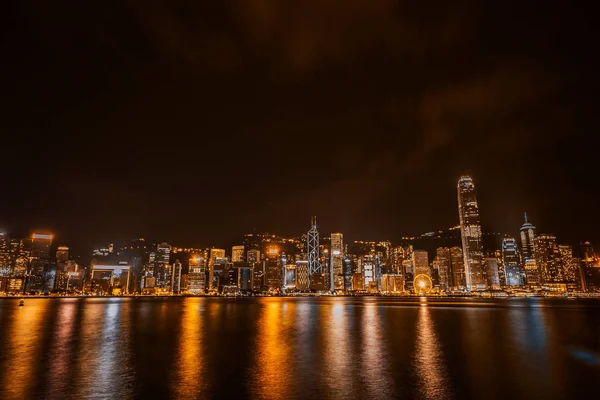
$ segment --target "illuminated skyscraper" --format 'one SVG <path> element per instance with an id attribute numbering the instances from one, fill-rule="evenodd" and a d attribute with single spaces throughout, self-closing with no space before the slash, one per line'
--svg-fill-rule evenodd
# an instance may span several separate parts
<path id="1" fill-rule="evenodd" d="M 156 254 L 156 268 L 155 272 L 157 279 L 157 285 L 162 287 L 166 286 L 168 279 L 167 273 L 169 269 L 171 246 L 167 243 L 164 242 L 157 245 Z"/>
<path id="2" fill-rule="evenodd" d="M 170 273 L 169 284 L 169 291 L 175 294 L 179 294 L 181 290 L 181 277 L 182 265 L 178 259 L 173 264 L 169 269 Z"/>
<path id="3" fill-rule="evenodd" d="M 447 290 L 451 287 L 451 283 L 452 279 L 450 265 L 450 252 L 448 248 L 437 248 L 436 253 L 435 261 L 437 262 L 439 281 L 440 289 L 443 290 Z"/>
<path id="4" fill-rule="evenodd" d="M 534 259 L 534 242 L 536 231 L 536 229 L 528 220 L 527 214 L 525 212 L 524 217 L 524 223 L 520 229 L 521 246 L 522 252 L 523 262 L 526 262 L 527 260 Z"/>
<path id="5" fill-rule="evenodd" d="M 502 260 L 504 268 L 506 286 L 518 286 L 522 284 L 521 279 L 521 274 L 518 250 L 516 241 L 513 237 L 507 236 L 502 240 Z"/>
<path id="6" fill-rule="evenodd" d="M 189 260 L 189 270 L 187 279 L 188 291 L 191 294 L 204 294 L 206 290 L 206 259 L 197 255 Z"/>
<path id="7" fill-rule="evenodd" d="M 535 238 L 535 259 L 538 270 L 541 283 L 556 283 L 563 282 L 562 270 L 560 267 L 560 255 L 555 236 L 551 234 L 541 234 Z"/>
<path id="8" fill-rule="evenodd" d="M 244 246 L 242 245 L 237 245 L 232 247 L 232 257 L 231 261 L 234 262 L 240 262 L 244 261 Z"/>
<path id="9" fill-rule="evenodd" d="M 309 271 L 309 279 L 312 279 L 313 274 L 323 274 L 322 267 L 319 260 L 320 253 L 319 238 L 319 233 L 317 229 L 316 221 L 316 217 L 311 217 L 311 229 L 307 233 L 307 248 Z M 311 289 L 313 287 L 312 282 L 310 282 Z"/>
<path id="10" fill-rule="evenodd" d="M 225 250 L 221 249 L 211 248 L 209 257 L 208 266 L 209 278 L 209 282 L 208 289 L 214 291 L 218 290 L 219 284 L 219 274 L 220 268 L 221 260 L 225 260 Z M 216 268 L 219 271 L 214 272 Z"/>
<path id="11" fill-rule="evenodd" d="M 69 247 L 63 246 L 59 246 L 56 253 L 56 261 L 59 262 L 66 262 L 69 258 Z"/>
<path id="12" fill-rule="evenodd" d="M 479 211 L 476 197 L 475 186 L 472 179 L 468 176 L 462 176 L 458 182 L 458 205 L 464 261 L 467 289 L 472 290 L 484 288 L 487 286 L 483 271 L 483 267 L 482 263 L 483 259 L 482 236 Z"/>
<path id="13" fill-rule="evenodd" d="M 247 253 L 247 262 L 251 264 L 260 262 L 260 251 L 258 250 L 249 250 Z"/>
<path id="14" fill-rule="evenodd" d="M 344 256 L 343 235 L 340 233 L 332 233 L 331 236 L 330 268 L 331 274 L 331 291 L 338 290 L 344 290 Z"/>
<path id="15" fill-rule="evenodd" d="M 427 251 L 423 250 L 415 250 L 412 254 L 413 265 L 414 271 L 415 276 L 423 274 L 431 277 L 431 273 L 428 261 L 428 255 Z"/>
<path id="16" fill-rule="evenodd" d="M 464 265 L 464 257 L 463 252 L 461 247 L 455 246 L 450 249 L 450 259 L 451 273 L 452 279 L 451 286 L 456 289 L 462 289 L 466 287 L 466 277 Z"/>

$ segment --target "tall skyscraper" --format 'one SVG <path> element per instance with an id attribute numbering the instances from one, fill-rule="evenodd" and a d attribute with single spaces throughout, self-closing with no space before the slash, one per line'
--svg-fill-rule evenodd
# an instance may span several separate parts
<path id="1" fill-rule="evenodd" d="M 317 229 L 316 221 L 316 217 L 314 215 L 311 219 L 311 229 L 307 233 L 307 249 L 309 269 L 309 279 L 313 279 L 313 274 L 323 274 L 322 267 L 319 260 L 320 253 L 319 238 L 319 233 Z M 313 286 L 311 280 L 311 287 Z"/>
<path id="2" fill-rule="evenodd" d="M 177 259 L 170 269 L 169 289 L 171 293 L 179 294 L 181 290 L 181 276 L 182 266 L 181 262 Z"/>
<path id="3" fill-rule="evenodd" d="M 466 286 L 466 277 L 464 265 L 464 257 L 463 253 L 462 248 L 458 246 L 455 246 L 450 249 L 450 261 L 452 281 L 451 286 L 456 289 L 464 289 Z"/>
<path id="4" fill-rule="evenodd" d="M 476 197 L 475 186 L 470 176 L 463 176 L 459 179 L 457 188 L 458 192 L 458 205 L 464 261 L 466 280 L 466 285 L 468 290 L 483 289 L 487 286 L 482 263 L 483 259 L 482 236 L 479 211 Z"/>
<path id="5" fill-rule="evenodd" d="M 415 277 L 419 275 L 426 275 L 430 277 L 431 273 L 428 261 L 428 255 L 427 251 L 423 250 L 414 250 L 412 254 L 413 264 Z"/>
<path id="6" fill-rule="evenodd" d="M 331 233 L 331 240 L 330 263 L 331 279 L 330 277 L 331 286 L 331 291 L 338 290 L 344 290 L 344 254 L 343 235 L 340 233 Z"/>
<path id="7" fill-rule="evenodd" d="M 249 250 L 247 253 L 247 262 L 251 264 L 260 262 L 260 251 L 258 250 Z"/>
<path id="8" fill-rule="evenodd" d="M 450 252 L 448 248 L 443 248 L 439 247 L 441 248 L 437 248 L 436 253 L 435 262 L 437 262 L 440 289 L 446 291 L 451 287 L 451 280 L 452 282 L 450 263 Z"/>
<path id="9" fill-rule="evenodd" d="M 244 261 L 244 249 L 245 249 L 243 245 L 237 245 L 232 247 L 232 257 L 231 261 L 234 262 L 240 262 Z"/>
<path id="10" fill-rule="evenodd" d="M 209 277 L 208 281 L 209 281 L 208 289 L 214 291 L 218 290 L 219 284 L 219 277 L 221 269 L 220 265 L 221 266 L 225 260 L 225 250 L 221 249 L 211 248 L 210 250 L 208 266 Z"/>
<path id="11" fill-rule="evenodd" d="M 66 262 L 69 258 L 69 247 L 65 246 L 59 246 L 56 253 L 56 261 L 59 262 Z"/>
<path id="12" fill-rule="evenodd" d="M 513 237 L 505 236 L 502 242 L 502 260 L 504 268 L 506 286 L 518 286 L 522 284 L 521 279 L 521 275 L 520 262 L 516 240 Z"/>
<path id="13" fill-rule="evenodd" d="M 524 213 L 524 223 L 520 229 L 521 246 L 522 252 L 523 262 L 525 263 L 527 260 L 534 259 L 534 244 L 536 229 L 528 220 L 527 213 Z"/>
<path id="14" fill-rule="evenodd" d="M 156 257 L 155 261 L 156 269 L 155 271 L 157 279 L 157 284 L 161 287 L 165 287 L 168 280 L 168 276 L 167 276 L 169 268 L 171 246 L 167 243 L 164 242 L 157 245 L 156 252 Z"/>
<path id="15" fill-rule="evenodd" d="M 189 270 L 187 279 L 188 291 L 191 294 L 204 294 L 206 290 L 206 259 L 197 255 L 196 257 L 192 257 L 189 261 Z"/>
<path id="16" fill-rule="evenodd" d="M 557 283 L 563 281 L 562 270 L 560 267 L 560 253 L 556 241 L 556 237 L 551 234 L 540 234 L 535 240 L 535 259 L 538 270 L 541 283 Z"/>

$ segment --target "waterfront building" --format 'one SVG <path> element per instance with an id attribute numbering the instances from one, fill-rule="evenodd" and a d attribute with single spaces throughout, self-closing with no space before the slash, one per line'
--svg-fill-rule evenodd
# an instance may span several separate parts
<path id="1" fill-rule="evenodd" d="M 345 286 L 344 275 L 344 252 L 343 235 L 340 233 L 332 233 L 331 236 L 330 265 L 331 276 L 330 280 L 331 282 L 331 291 L 343 291 Z"/>
<path id="2" fill-rule="evenodd" d="M 516 241 L 513 237 L 505 236 L 502 242 L 502 261 L 504 269 L 505 278 L 507 286 L 518 286 L 522 284 L 521 279 L 520 260 Z"/>
<path id="3" fill-rule="evenodd" d="M 249 250 L 247 253 L 247 262 L 252 264 L 253 263 L 259 263 L 261 259 L 260 256 L 260 251 L 258 250 Z"/>
<path id="4" fill-rule="evenodd" d="M 307 234 L 307 249 L 309 270 L 310 284 L 311 289 L 314 289 L 312 279 L 313 275 L 317 276 L 323 273 L 322 267 L 319 260 L 320 254 L 319 231 L 318 233 L 316 222 L 316 217 L 313 216 L 311 219 L 311 227 Z"/>
<path id="5" fill-rule="evenodd" d="M 232 247 L 232 256 L 231 261 L 234 262 L 240 262 L 245 261 L 244 258 L 244 251 L 245 249 L 243 245 L 237 245 Z"/>
<path id="6" fill-rule="evenodd" d="M 192 257 L 189 261 L 189 271 L 187 277 L 187 289 L 190 294 L 204 294 L 206 291 L 206 259 L 197 255 L 196 257 Z"/>
<path id="7" fill-rule="evenodd" d="M 462 176 L 459 180 L 457 185 L 458 197 L 458 205 L 464 261 L 466 284 L 467 290 L 485 289 L 487 285 L 482 265 L 483 255 L 481 225 L 478 205 L 476 197 L 475 186 L 470 176 Z"/>
<path id="8" fill-rule="evenodd" d="M 524 213 L 524 223 L 520 229 L 521 247 L 523 262 L 525 263 L 527 260 L 534 259 L 535 255 L 535 250 L 534 246 L 536 234 L 536 228 L 528 220 L 527 213 Z"/>

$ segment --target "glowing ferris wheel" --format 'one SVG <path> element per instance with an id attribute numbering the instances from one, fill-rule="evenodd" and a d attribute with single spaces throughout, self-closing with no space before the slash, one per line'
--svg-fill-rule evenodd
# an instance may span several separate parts
<path id="1" fill-rule="evenodd" d="M 415 277 L 414 282 L 414 289 L 416 293 L 429 293 L 433 287 L 431 279 L 428 275 L 424 274 L 420 274 Z"/>

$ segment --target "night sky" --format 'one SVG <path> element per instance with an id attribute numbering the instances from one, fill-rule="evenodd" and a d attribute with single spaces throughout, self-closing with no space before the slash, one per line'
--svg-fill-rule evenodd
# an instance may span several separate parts
<path id="1" fill-rule="evenodd" d="M 600 248 L 598 171 L 597 39 L 592 24 L 592 12 L 564 1 L 389 1 L 385 0 L 185 1 L 29 1 L 4 6 L 2 32 L 2 189 L 0 199 L 0 226 L 15 234 L 46 228 L 56 233 L 61 242 L 86 251 L 95 243 L 124 241 L 139 236 L 180 245 L 229 246 L 254 229 L 293 237 L 309 229 L 310 215 L 317 215 L 321 234 L 340 230 L 349 239 L 398 241 L 402 237 L 457 225 L 456 181 L 464 173 L 475 179 L 484 231 L 517 233 L 526 210 L 539 232 L 556 232 L 560 241 L 575 244 L 582 239 L 594 240 Z"/>

